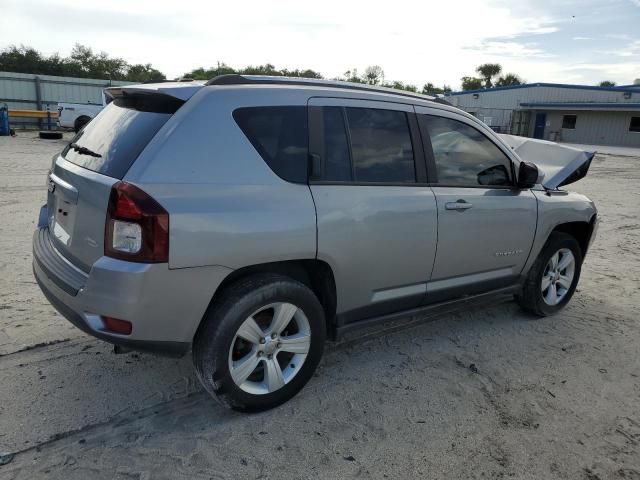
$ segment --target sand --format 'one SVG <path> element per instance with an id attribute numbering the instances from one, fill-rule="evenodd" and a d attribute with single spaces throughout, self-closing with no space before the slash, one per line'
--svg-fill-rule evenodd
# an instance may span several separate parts
<path id="1" fill-rule="evenodd" d="M 0 479 L 23 479 L 288 478 L 334 479 L 339 478 L 529 478 L 640 479 L 640 187 L 640 157 L 598 155 L 587 178 L 570 187 L 593 198 L 602 218 L 598 239 L 587 256 L 578 290 L 569 306 L 557 316 L 538 320 L 521 312 L 513 302 L 462 309 L 456 313 L 406 320 L 390 326 L 362 331 L 328 348 L 317 374 L 299 395 L 279 409 L 249 416 L 225 410 L 203 392 L 192 373 L 189 357 L 177 360 L 133 353 L 116 356 L 108 345 L 85 335 L 54 312 L 40 292 L 31 274 L 31 238 L 40 205 L 45 201 L 45 171 L 62 142 L 38 140 L 33 133 L 21 133 L 15 138 L 0 137 L 0 451 L 15 455 L 0 458 Z"/>

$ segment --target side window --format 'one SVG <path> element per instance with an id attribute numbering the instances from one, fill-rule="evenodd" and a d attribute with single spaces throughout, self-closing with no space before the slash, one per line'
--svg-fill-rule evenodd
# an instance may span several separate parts
<path id="1" fill-rule="evenodd" d="M 305 106 L 279 106 L 277 107 L 253 107 L 236 109 L 233 113 L 233 117 L 245 135 L 264 160 L 275 173 L 285 180 L 298 183 L 306 183 L 308 171 L 308 142 L 307 111 Z"/>
<path id="2" fill-rule="evenodd" d="M 351 143 L 351 151 L 353 164 L 354 178 L 355 182 L 380 182 L 391 183 L 416 181 L 415 164 L 408 121 L 406 113 L 392 110 L 361 108 L 346 108 L 346 114 Z"/>
<path id="3" fill-rule="evenodd" d="M 349 150 L 348 140 L 344 121 L 343 112 L 341 107 L 323 107 L 324 145 L 324 167 L 323 180 L 330 181 L 334 181 L 347 182 L 352 180 L 352 173 Z"/>
<path id="4" fill-rule="evenodd" d="M 452 119 L 428 115 L 419 115 L 419 121 L 422 129 L 428 133 L 433 152 L 439 184 L 458 186 L 507 186 L 512 185 L 511 161 L 495 144 L 479 131 L 466 124 Z"/>

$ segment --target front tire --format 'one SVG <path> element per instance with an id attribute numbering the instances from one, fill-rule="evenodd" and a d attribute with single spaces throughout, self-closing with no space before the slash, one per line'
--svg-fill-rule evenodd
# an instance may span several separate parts
<path id="1" fill-rule="evenodd" d="M 225 289 L 209 308 L 193 342 L 193 359 L 197 375 L 207 391 L 228 407 L 242 411 L 261 411 L 280 405 L 295 395 L 311 378 L 322 356 L 326 333 L 324 311 L 317 298 L 307 286 L 288 277 L 272 274 L 259 274 L 241 280 Z"/>
<path id="2" fill-rule="evenodd" d="M 516 296 L 516 300 L 523 309 L 538 316 L 551 316 L 560 310 L 568 303 L 575 291 L 581 273 L 582 253 L 579 245 L 575 238 L 565 233 L 553 231 L 527 275 L 520 294 Z"/>

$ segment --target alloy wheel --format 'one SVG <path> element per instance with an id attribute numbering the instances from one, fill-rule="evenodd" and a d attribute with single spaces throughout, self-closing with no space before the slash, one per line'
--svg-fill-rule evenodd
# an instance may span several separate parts
<path id="1" fill-rule="evenodd" d="M 545 267 L 541 282 L 541 290 L 544 301 L 547 305 L 553 306 L 557 305 L 565 298 L 571 287 L 574 278 L 575 270 L 575 258 L 571 250 L 566 248 L 562 248 L 552 255 Z"/>
<path id="2" fill-rule="evenodd" d="M 257 395 L 275 392 L 291 381 L 299 372 L 308 354 L 311 344 L 311 333 L 309 321 L 302 310 L 291 303 L 279 302 L 262 307 L 247 318 L 240 326 L 233 339 L 229 353 L 229 369 L 232 379 L 239 388 L 248 393 Z"/>

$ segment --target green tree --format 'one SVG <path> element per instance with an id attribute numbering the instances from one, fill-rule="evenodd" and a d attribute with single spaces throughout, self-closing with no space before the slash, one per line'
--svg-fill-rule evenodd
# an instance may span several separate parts
<path id="1" fill-rule="evenodd" d="M 382 68 L 376 64 L 372 66 L 368 66 L 365 70 L 363 77 L 363 81 L 368 84 L 375 85 L 380 84 L 384 82 L 384 72 Z"/>
<path id="2" fill-rule="evenodd" d="M 20 47 L 12 45 L 0 52 L 0 71 L 19 72 L 23 72 L 37 74 L 48 74 L 46 60 L 36 49 L 22 45 Z"/>
<path id="3" fill-rule="evenodd" d="M 512 73 L 509 73 L 499 77 L 494 86 L 508 86 L 521 85 L 525 82 L 517 75 Z"/>
<path id="4" fill-rule="evenodd" d="M 493 87 L 492 78 L 500 74 L 502 70 L 501 65 L 488 63 L 480 65 L 476 68 L 476 72 L 481 76 L 484 81 L 484 87 L 487 88 Z"/>
<path id="5" fill-rule="evenodd" d="M 84 46 L 77 43 L 71 51 L 70 62 L 76 65 L 84 77 L 97 78 L 107 78 L 115 80 L 125 80 L 128 64 L 124 59 L 115 57 L 110 57 L 106 52 L 94 53 L 91 48 Z"/>
<path id="6" fill-rule="evenodd" d="M 313 78 L 317 79 L 321 79 L 324 77 L 320 73 L 310 69 L 306 69 L 302 70 L 298 69 L 291 70 L 287 69 L 282 69 L 281 71 L 284 76 L 290 77 Z"/>
<path id="7" fill-rule="evenodd" d="M 356 68 L 352 69 L 354 70 L 349 70 L 344 73 L 343 76 L 345 78 L 337 78 L 337 80 L 348 81 L 348 82 L 357 83 L 365 83 L 362 79 L 358 74 L 358 72 Z"/>
<path id="8" fill-rule="evenodd" d="M 107 53 L 103 52 L 96 54 L 90 48 L 76 43 L 69 57 L 62 57 L 56 53 L 46 57 L 33 48 L 22 45 L 19 47 L 12 45 L 0 51 L 0 71 L 4 71 L 50 75 L 119 80 L 146 81 L 165 78 L 163 74 L 149 64 L 130 65 L 124 59 L 111 57 Z"/>
<path id="9" fill-rule="evenodd" d="M 216 67 L 213 67 L 206 69 L 202 67 L 195 69 L 183 75 L 183 78 L 188 78 L 198 80 L 208 80 L 220 75 L 231 74 L 237 74 L 238 72 L 233 68 L 227 65 L 223 62 L 218 62 Z"/>
<path id="10" fill-rule="evenodd" d="M 602 81 L 599 84 L 600 87 L 614 87 L 616 84 L 617 83 L 612 81 L 606 80 Z"/>
<path id="11" fill-rule="evenodd" d="M 311 69 L 276 69 L 274 65 L 268 63 L 263 65 L 249 66 L 237 70 L 219 61 L 217 67 L 206 69 L 202 67 L 193 70 L 185 74 L 184 77 L 201 80 L 208 80 L 217 76 L 226 74 L 255 75 L 283 76 L 292 77 L 317 78 L 323 78 L 321 74 Z"/>
<path id="12" fill-rule="evenodd" d="M 462 86 L 462 90 L 466 91 L 469 90 L 475 90 L 483 88 L 483 84 L 481 79 L 474 77 L 470 77 L 466 76 L 461 78 Z"/>
<path id="13" fill-rule="evenodd" d="M 136 64 L 128 67 L 126 75 L 124 80 L 135 82 L 142 82 L 161 81 L 166 79 L 165 75 L 161 72 L 150 65 L 152 64 Z"/>
<path id="14" fill-rule="evenodd" d="M 451 92 L 451 88 L 447 85 L 443 85 L 443 87 L 436 87 L 433 83 L 429 82 L 423 86 L 421 93 L 434 96 L 440 94 Z"/>
<path id="15" fill-rule="evenodd" d="M 382 83 L 381 86 L 388 88 L 413 92 L 417 92 L 417 88 L 415 85 L 407 84 L 402 83 L 404 82 L 398 81 L 392 81 L 394 82 Z"/>
<path id="16" fill-rule="evenodd" d="M 264 65 L 252 66 L 248 66 L 243 69 L 239 70 L 238 74 L 255 75 L 260 75 L 281 76 L 282 74 L 281 72 L 275 69 L 274 65 L 268 63 Z"/>

